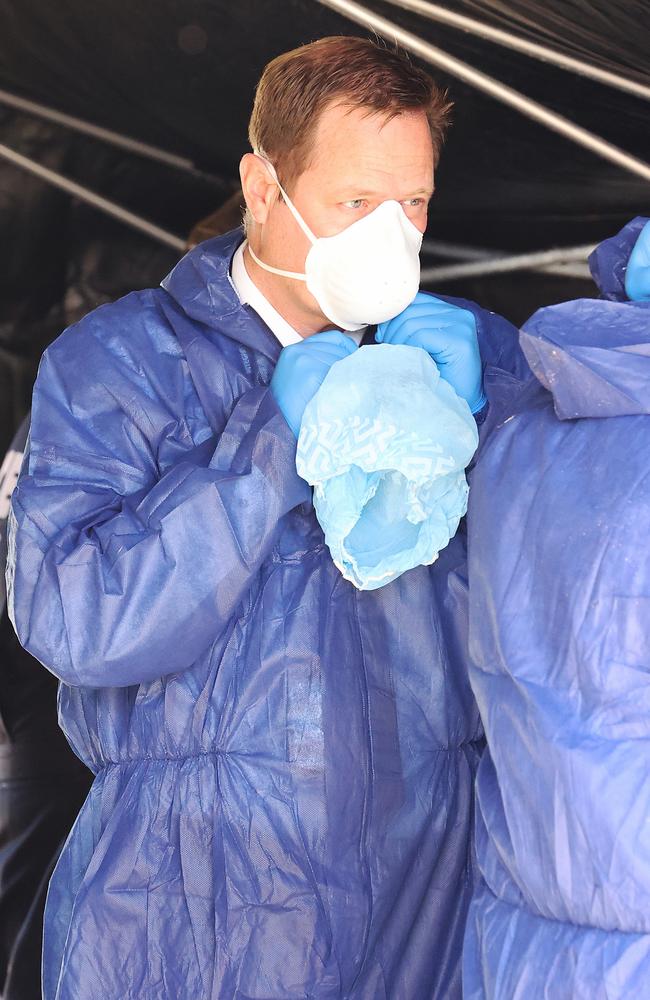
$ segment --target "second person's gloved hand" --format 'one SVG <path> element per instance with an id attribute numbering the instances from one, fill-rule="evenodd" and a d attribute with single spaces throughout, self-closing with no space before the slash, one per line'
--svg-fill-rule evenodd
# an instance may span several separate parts
<path id="1" fill-rule="evenodd" d="M 629 299 L 635 301 L 650 301 L 650 222 L 647 222 L 641 231 L 629 258 L 625 276 L 625 288 Z"/>
<path id="2" fill-rule="evenodd" d="M 478 413 L 486 403 L 482 385 L 482 367 L 478 344 L 475 318 L 471 312 L 419 291 L 412 303 L 396 317 L 378 326 L 376 336 L 377 343 L 400 344 L 424 348 L 438 366 L 441 377 L 451 385 L 459 396 L 466 400 L 473 414 Z"/>
<path id="3" fill-rule="evenodd" d="M 279 407 L 296 438 L 298 438 L 303 414 L 306 406 L 318 390 L 332 365 L 355 351 L 358 347 L 352 339 L 339 331 L 334 330 L 312 335 L 304 339 L 301 343 L 285 347 L 281 353 L 270 384 L 271 391 Z"/>

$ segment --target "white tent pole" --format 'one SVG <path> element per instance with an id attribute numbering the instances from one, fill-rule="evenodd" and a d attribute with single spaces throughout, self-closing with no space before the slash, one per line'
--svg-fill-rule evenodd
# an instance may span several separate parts
<path id="1" fill-rule="evenodd" d="M 383 17 L 372 12 L 353 0 L 317 0 L 321 4 L 342 14 L 352 21 L 391 39 L 425 61 L 456 76 L 460 79 L 515 109 L 524 115 L 595 153 L 605 159 L 646 180 L 650 180 L 650 165 L 542 105 L 507 85 L 475 69 L 468 64 L 450 55 Z"/>
<path id="2" fill-rule="evenodd" d="M 603 84 L 629 93 L 646 100 L 650 100 L 650 87 L 613 72 L 602 69 L 583 60 L 569 56 L 549 47 L 533 42 L 501 29 L 496 28 L 470 17 L 456 13 L 428 0 L 386 0 L 389 4 L 420 14 L 426 18 L 458 28 L 471 34 L 575 73 L 589 78 Z"/>
<path id="3" fill-rule="evenodd" d="M 198 174 L 200 172 L 189 159 L 169 152 L 165 150 L 118 133 L 48 107 L 41 104 L 0 89 L 0 103 L 52 122 L 133 153 L 184 171 Z"/>
<path id="4" fill-rule="evenodd" d="M 504 252 L 434 239 L 425 238 L 422 243 L 421 254 L 429 254 L 454 260 L 468 261 L 473 260 L 482 260 L 504 256 Z"/>
<path id="5" fill-rule="evenodd" d="M 465 263 L 430 267 L 422 269 L 420 278 L 422 283 L 440 282 L 471 277 L 478 277 L 500 273 L 507 273 L 520 270 L 537 269 L 578 261 L 584 262 L 594 248 L 593 244 L 562 248 L 538 252 L 534 252 Z"/>
<path id="6" fill-rule="evenodd" d="M 450 261 L 459 261 L 463 262 L 495 260 L 508 258 L 513 255 L 507 251 L 481 248 L 436 240 L 425 239 L 422 244 L 421 256 L 429 254 L 446 258 Z M 532 266 L 530 270 L 566 278 L 575 278 L 588 281 L 591 277 L 586 259 L 557 262 L 543 266 Z M 452 266 L 446 262 L 444 264 L 428 265 L 429 269 Z"/>
<path id="7" fill-rule="evenodd" d="M 91 190 L 28 158 L 3 144 L 0 144 L 0 157 L 86 203 L 106 214 L 151 237 L 158 242 L 183 252 L 186 245 L 184 240 L 115 203 L 97 194 Z"/>

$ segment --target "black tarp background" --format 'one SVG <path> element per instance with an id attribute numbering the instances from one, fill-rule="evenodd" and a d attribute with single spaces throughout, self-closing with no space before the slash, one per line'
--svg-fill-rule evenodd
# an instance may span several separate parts
<path id="1" fill-rule="evenodd" d="M 0 141 L 34 157 L 181 235 L 223 200 L 236 181 L 238 160 L 246 147 L 246 125 L 256 81 L 265 62 L 281 51 L 328 33 L 365 33 L 314 0 L 160 0 L 157 4 L 108 0 L 91 5 L 78 0 L 0 0 L 0 87 L 188 157 L 209 176 L 184 174 L 0 107 Z M 650 186 L 457 81 L 432 70 L 456 101 L 455 120 L 439 171 L 429 230 L 430 237 L 508 251 L 593 242 L 613 232 L 630 217 L 648 210 Z M 64 325 L 97 303 L 159 280 L 176 256 L 0 160 L 0 451 L 27 402 L 35 364 L 44 346 Z M 639 156 L 650 160 L 649 104 L 378 1 L 366 5 Z M 650 49 L 650 5 L 644 0 L 454 1 L 446 5 L 648 83 L 647 54 Z M 539 304 L 595 292 L 589 282 L 522 273 L 448 284 L 439 290 L 472 297 L 519 323 Z"/>

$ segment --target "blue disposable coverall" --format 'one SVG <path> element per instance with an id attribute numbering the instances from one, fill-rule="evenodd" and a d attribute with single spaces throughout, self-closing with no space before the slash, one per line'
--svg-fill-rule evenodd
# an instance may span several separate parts
<path id="1" fill-rule="evenodd" d="M 334 568 L 312 508 L 310 490 L 295 472 L 296 442 L 267 387 L 281 347 L 255 312 L 240 303 L 228 277 L 229 261 L 243 234 L 237 231 L 191 250 L 158 289 L 137 292 L 97 310 L 62 335 L 43 357 L 34 393 L 30 459 L 15 492 L 10 581 L 13 617 L 21 640 L 60 679 L 60 720 L 72 745 L 97 776 L 51 881 L 45 925 L 44 990 L 45 1000 L 154 1000 L 345 998 L 360 1000 L 452 1000 L 460 995 L 460 952 L 473 878 L 471 844 L 473 782 L 482 732 L 467 678 L 465 596 L 448 585 L 451 570 L 464 571 L 465 539 L 460 533 L 431 568 L 418 567 L 379 591 L 359 593 Z M 484 362 L 520 370 L 523 365 L 512 326 L 463 301 L 475 313 Z"/>
<path id="2" fill-rule="evenodd" d="M 43 915 L 48 884 L 56 860 L 90 786 L 93 777 L 71 750 L 57 722 L 57 684 L 55 678 L 21 647 L 7 615 L 5 599 L 6 530 L 10 496 L 19 472 L 30 425 L 27 417 L 18 430 L 0 470 L 0 997 L 4 1000 L 35 1000 L 40 994 Z"/>
<path id="3" fill-rule="evenodd" d="M 650 302 L 624 302 L 624 266 L 644 220 L 636 220 L 592 255 L 592 269 L 607 301 L 581 300 L 539 310 L 524 327 L 521 342 L 537 379 L 522 385 L 502 375 L 487 376 L 490 407 L 483 447 L 472 476 L 468 511 L 471 679 L 484 722 L 489 750 L 482 756 L 477 781 L 477 853 L 484 882 L 470 908 L 464 959 L 465 1000 L 644 1000 L 650 996 L 650 532 Z"/>

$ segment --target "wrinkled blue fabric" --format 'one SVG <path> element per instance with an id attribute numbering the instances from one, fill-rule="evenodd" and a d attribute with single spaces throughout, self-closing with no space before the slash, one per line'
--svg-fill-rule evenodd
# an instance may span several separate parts
<path id="1" fill-rule="evenodd" d="M 441 378 L 436 364 L 422 348 L 379 344 L 363 347 L 334 365 L 304 411 L 297 451 L 297 473 L 314 487 L 314 507 L 335 565 L 359 590 L 380 588 L 415 566 L 431 564 L 453 536 L 467 507 L 467 484 L 464 472 L 478 445 L 478 432 L 468 404 Z"/>
<path id="2" fill-rule="evenodd" d="M 650 220 L 646 222 L 637 239 L 629 259 L 625 277 L 625 288 L 628 298 L 635 301 L 650 301 Z"/>
<path id="3" fill-rule="evenodd" d="M 482 756 L 477 779 L 477 854 L 483 881 L 473 900 L 467 926 L 463 971 L 465 1000 L 628 1000 L 650 996 L 650 590 L 650 562 L 646 556 L 650 514 L 650 304 L 588 300 L 540 309 L 524 327 L 521 344 L 539 381 L 521 382 L 496 373 L 487 380 L 490 408 L 482 446 L 471 479 L 468 518 L 471 681 L 484 722 L 489 750 Z M 596 255 L 623 271 L 624 260 L 611 261 L 612 242 Z"/>
<path id="4" fill-rule="evenodd" d="M 461 945 L 473 878 L 471 841 L 473 782 L 483 738 L 467 675 L 465 595 L 452 573 L 465 574 L 465 538 L 460 531 L 433 566 L 416 568 L 377 592 L 360 592 L 343 579 L 330 558 L 311 503 L 311 491 L 295 470 L 296 441 L 267 388 L 281 347 L 254 311 L 239 303 L 227 272 L 240 232 L 199 245 L 181 261 L 159 289 L 140 291 L 97 310 L 61 336 L 45 353 L 35 388 L 29 461 L 14 495 L 9 581 L 13 617 L 22 642 L 60 678 L 59 712 L 68 740 L 97 776 L 51 880 L 45 921 L 44 1000 L 294 1000 L 298 998 L 458 1000 Z M 512 326 L 468 302 L 476 316 L 484 364 L 525 368 Z"/>
<path id="5" fill-rule="evenodd" d="M 648 304 L 639 302 L 621 303 L 585 299 L 566 303 L 537 312 L 523 328 L 520 340 L 532 370 L 541 384 L 552 394 L 555 413 L 562 420 L 585 417 L 614 417 L 648 412 L 650 396 L 648 377 L 650 356 Z"/>
<path id="6" fill-rule="evenodd" d="M 624 226 L 615 236 L 605 240 L 593 251 L 589 258 L 589 266 L 593 277 L 601 292 L 603 298 L 612 301 L 624 301 L 628 298 L 625 287 L 626 271 L 630 255 L 641 232 L 648 221 L 647 217 L 636 217 Z"/>

